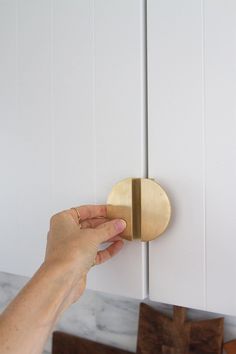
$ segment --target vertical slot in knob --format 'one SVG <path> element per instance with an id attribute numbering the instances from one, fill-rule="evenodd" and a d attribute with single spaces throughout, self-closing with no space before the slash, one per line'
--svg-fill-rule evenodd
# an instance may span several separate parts
<path id="1" fill-rule="evenodd" d="M 163 233 L 168 226 L 171 214 L 171 208 L 169 198 L 164 190 L 154 179 L 136 178 L 127 178 L 117 183 L 112 189 L 108 197 L 107 204 L 107 212 L 109 218 L 121 218 L 125 220 L 127 224 L 127 227 L 121 235 L 128 240 L 139 239 L 142 241 L 151 241 Z"/>

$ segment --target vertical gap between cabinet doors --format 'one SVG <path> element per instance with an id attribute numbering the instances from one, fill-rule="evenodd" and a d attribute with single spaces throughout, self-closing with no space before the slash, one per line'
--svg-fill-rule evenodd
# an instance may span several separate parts
<path id="1" fill-rule="evenodd" d="M 202 30 L 202 148 L 203 170 L 203 221 L 204 243 L 204 307 L 207 311 L 207 251 L 206 228 L 206 86 L 205 63 L 206 42 L 205 25 L 205 0 L 201 0 L 201 8 Z"/>
<path id="2" fill-rule="evenodd" d="M 143 138 L 142 144 L 143 146 L 142 156 L 143 164 L 142 168 L 143 170 L 143 178 L 149 178 L 149 173 L 148 169 L 149 165 L 148 160 L 148 59 L 147 54 L 148 56 L 147 49 L 147 0 L 142 0 L 141 3 L 142 8 L 141 9 L 141 44 L 142 71 L 143 89 Z M 145 292 L 146 296 L 149 296 L 149 243 L 147 242 L 145 247 L 143 247 L 144 257 L 145 262 L 144 266 L 143 275 L 143 279 L 146 279 Z"/>

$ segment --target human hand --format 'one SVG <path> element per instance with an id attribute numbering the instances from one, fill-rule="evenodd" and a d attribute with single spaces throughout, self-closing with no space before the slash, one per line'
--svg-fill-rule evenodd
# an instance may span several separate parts
<path id="1" fill-rule="evenodd" d="M 125 221 L 118 219 L 110 221 L 107 217 L 106 205 L 86 205 L 60 212 L 51 217 L 45 259 L 45 264 L 52 264 L 59 268 L 71 281 L 65 308 L 75 301 L 80 297 L 84 290 L 86 285 L 86 275 L 93 264 L 98 265 L 108 260 L 118 253 L 123 246 L 123 241 L 119 234 L 125 229 L 126 225 Z M 99 246 L 105 242 L 112 242 L 105 250 L 99 250 Z M 80 220 L 78 216 L 77 211 L 79 212 Z"/>

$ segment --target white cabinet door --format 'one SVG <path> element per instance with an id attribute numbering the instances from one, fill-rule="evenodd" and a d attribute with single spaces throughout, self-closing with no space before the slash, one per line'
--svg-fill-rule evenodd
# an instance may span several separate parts
<path id="1" fill-rule="evenodd" d="M 236 170 L 235 166 L 236 148 L 235 130 L 236 126 L 235 94 L 236 88 L 236 5 L 234 1 L 211 1 L 181 0 L 177 2 L 173 0 L 148 0 L 148 74 L 149 148 L 149 177 L 156 177 L 168 191 L 172 204 L 173 212 L 171 224 L 166 233 L 155 241 L 151 242 L 149 247 L 150 287 L 150 296 L 152 300 L 204 309 L 217 312 L 236 314 L 235 252 L 236 218 Z"/>
<path id="2" fill-rule="evenodd" d="M 203 105 L 202 82 L 202 15 L 201 2 L 194 0 L 148 0 L 148 88 L 149 96 L 148 100 L 149 120 L 149 177 L 154 177 L 167 189 L 172 205 L 172 220 L 165 234 L 158 239 L 150 243 L 150 299 L 197 308 L 204 308 L 205 285 L 204 272 L 205 268 L 204 259 L 205 240 L 204 235 L 204 168 L 203 151 L 204 147 L 203 134 Z"/>
<path id="3" fill-rule="evenodd" d="M 236 2 L 232 0 L 207 0 L 204 8 L 205 16 L 205 109 L 206 121 L 205 125 L 206 137 L 206 250 L 207 309 L 214 311 L 236 315 L 236 270 L 235 261 L 236 239 Z"/>
<path id="4" fill-rule="evenodd" d="M 48 223 L 51 213 L 77 205 L 93 203 L 105 203 L 108 194 L 115 183 L 121 179 L 131 176 L 145 176 L 145 107 L 143 51 L 143 31 L 144 22 L 143 1 L 129 0 L 57 0 L 53 1 L 43 0 L 0 0 L 0 37 L 1 55 L 0 59 L 1 127 L 1 201 L 0 271 L 31 275 L 43 259 Z M 141 298 L 146 295 L 146 246 L 140 242 L 127 242 L 122 252 L 109 263 L 93 268 L 88 280 L 89 288 L 134 297 Z"/>

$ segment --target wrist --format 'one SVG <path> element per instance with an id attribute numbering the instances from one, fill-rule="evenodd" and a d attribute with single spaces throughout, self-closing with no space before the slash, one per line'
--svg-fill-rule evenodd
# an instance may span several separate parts
<path id="1" fill-rule="evenodd" d="M 57 285 L 61 285 L 61 287 L 65 287 L 66 289 L 70 290 L 74 283 L 78 282 L 83 276 L 82 271 L 81 273 L 73 266 L 72 262 L 61 261 L 57 260 L 45 260 L 42 264 L 40 268 L 41 269 L 47 274 L 49 275 L 53 282 L 55 282 Z"/>
<path id="2" fill-rule="evenodd" d="M 58 308 L 58 312 L 59 314 L 67 308 L 80 297 L 86 285 L 86 277 L 84 273 L 78 271 L 78 268 L 73 265 L 72 262 L 63 262 L 56 260 L 45 260 L 41 266 L 40 269 L 47 274 L 49 274 L 49 280 L 51 289 L 52 288 L 56 298 L 56 302 L 61 305 Z M 81 284 L 83 285 L 81 290 Z"/>
<path id="3" fill-rule="evenodd" d="M 67 300 L 73 288 L 74 281 L 74 277 L 71 271 L 69 270 L 63 265 L 57 262 L 51 262 L 43 262 L 28 284 L 29 288 L 34 288 L 39 290 L 38 297 L 40 305 L 38 308 L 40 308 L 40 312 L 39 317 L 44 318 L 44 324 L 48 323 L 57 319 L 67 306 L 64 304 L 67 304 Z"/>

